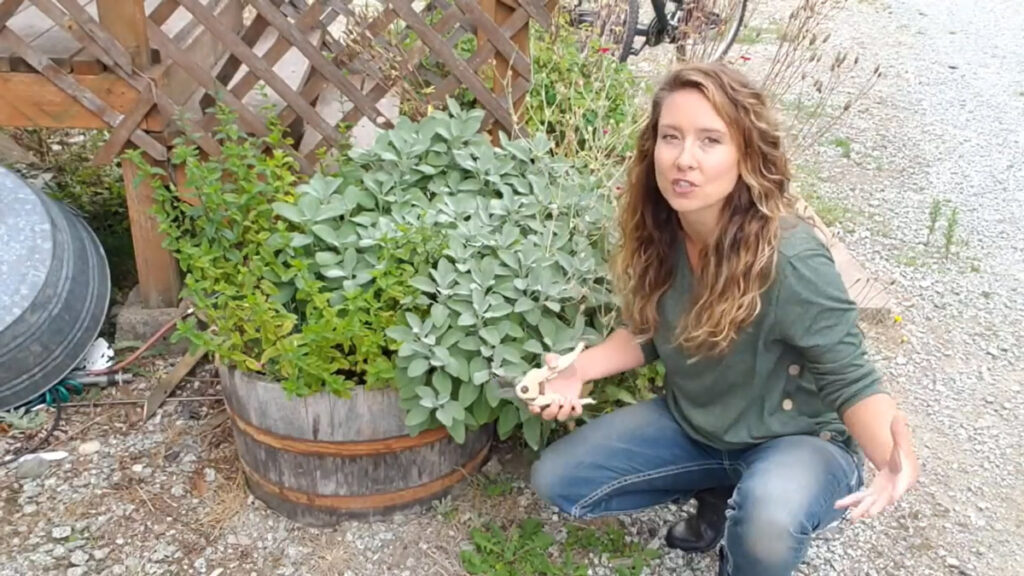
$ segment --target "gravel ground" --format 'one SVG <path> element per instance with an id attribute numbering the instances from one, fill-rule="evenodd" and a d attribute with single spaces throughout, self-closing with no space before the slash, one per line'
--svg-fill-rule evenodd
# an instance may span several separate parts
<path id="1" fill-rule="evenodd" d="M 859 107 L 804 159 L 823 201 L 844 217 L 839 235 L 867 270 L 890 283 L 893 311 L 902 322 L 866 327 L 873 354 L 911 419 L 924 471 L 919 487 L 883 516 L 839 530 L 816 541 L 801 572 L 810 575 L 1024 574 L 1014 561 L 1024 540 L 1024 452 L 1015 429 L 1022 421 L 1024 288 L 1024 171 L 1018 162 L 1024 150 L 1024 59 L 1017 48 L 1024 15 L 1011 0 L 993 0 L 980 12 L 970 0 L 882 2 L 854 0 L 833 27 L 833 44 L 857 49 L 869 62 L 882 64 L 885 76 Z M 0 469 L 0 576 L 111 574 L 289 574 L 390 575 L 459 574 L 458 550 L 466 543 L 469 526 L 491 519 L 508 522 L 536 514 L 557 534 L 566 522 L 539 503 L 523 484 L 527 464 L 513 447 L 501 446 L 485 475 L 493 480 L 462 485 L 449 504 L 377 522 L 351 522 L 330 530 L 311 530 L 288 523 L 248 496 L 241 485 L 228 428 L 208 426 L 220 406 L 217 402 L 168 402 L 154 418 L 143 424 L 135 407 L 70 410 L 53 447 L 71 455 L 41 470 Z M 622 519 L 629 536 L 658 549 L 665 526 L 680 516 L 679 506 L 667 506 Z M 668 552 L 645 573 L 661 575 L 712 575 L 713 558 Z M 754 23 L 783 15 L 793 2 L 768 0 L 759 5 Z M 142 396 L 154 381 L 145 377 L 134 385 L 105 391 L 102 398 Z M 950 256 L 943 253 L 946 215 L 954 205 L 960 213 Z M 931 204 L 937 198 L 948 203 L 929 246 L 925 244 Z M 741 46 L 754 68 L 770 56 L 769 46 Z M 641 71 L 654 72 L 666 51 L 648 53 L 634 63 Z M 216 394 L 213 383 L 196 380 L 175 395 Z M 593 558 L 592 574 L 612 574 L 608 562 Z M 149 360 L 144 367 L 156 375 L 168 369 L 165 361 Z M 834 137 L 850 142 L 849 155 L 828 143 Z M 12 438 L 0 439 L 0 454 L 9 451 Z"/>

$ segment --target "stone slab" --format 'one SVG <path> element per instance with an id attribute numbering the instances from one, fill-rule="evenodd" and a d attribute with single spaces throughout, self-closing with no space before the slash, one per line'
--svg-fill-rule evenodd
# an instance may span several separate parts
<path id="1" fill-rule="evenodd" d="M 185 305 L 178 308 L 169 308 L 147 309 L 143 306 L 137 285 L 131 292 L 115 318 L 115 343 L 120 344 L 132 343 L 136 345 L 140 345 L 148 340 L 166 324 L 179 315 Z M 169 337 L 173 331 L 160 340 L 162 344 L 167 347 L 168 352 L 175 354 L 183 354 L 187 352 L 189 345 L 189 341 L 182 341 L 172 345 L 169 341 Z"/>

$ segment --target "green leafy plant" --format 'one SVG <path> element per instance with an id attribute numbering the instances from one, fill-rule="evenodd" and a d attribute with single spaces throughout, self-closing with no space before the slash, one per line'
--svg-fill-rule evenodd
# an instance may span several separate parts
<path id="1" fill-rule="evenodd" d="M 531 28 L 531 59 L 534 81 L 525 99 L 521 116 L 531 134 L 544 133 L 552 143 L 554 153 L 572 159 L 581 159 L 591 169 L 606 169 L 610 163 L 625 166 L 624 158 L 634 149 L 636 131 L 640 125 L 649 88 L 643 80 L 634 75 L 628 64 L 618 62 L 606 48 L 587 42 L 588 33 L 569 25 L 567 13 L 562 13 L 550 32 L 538 27 Z"/>
<path id="2" fill-rule="evenodd" d="M 41 428 L 47 419 L 44 411 L 30 410 L 26 408 L 22 407 L 10 411 L 0 412 L 0 424 L 4 424 L 12 429 L 21 431 L 30 430 L 35 430 Z"/>
<path id="3" fill-rule="evenodd" d="M 490 576 L 521 576 L 548 575 L 585 576 L 588 572 L 587 567 L 576 562 L 571 554 L 567 554 L 559 564 L 554 562 L 549 551 L 556 543 L 555 538 L 544 530 L 541 521 L 535 518 L 527 518 L 518 525 L 509 529 L 507 533 L 494 523 L 486 528 L 476 528 L 471 531 L 473 549 L 461 551 L 460 558 L 464 569 L 470 574 L 484 574 Z"/>
<path id="4" fill-rule="evenodd" d="M 340 307 L 329 287 L 316 273 L 315 262 L 303 257 L 301 246 L 289 235 L 287 222 L 274 215 L 272 204 L 292 200 L 295 192 L 308 189 L 294 159 L 282 151 L 283 128 L 273 117 L 268 123 L 270 135 L 259 139 L 241 133 L 230 110 L 219 106 L 215 135 L 223 150 L 217 158 L 203 158 L 197 147 L 184 137 L 178 141 L 172 161 L 185 167 L 185 181 L 172 184 L 162 170 L 146 163 L 137 151 L 128 153 L 140 170 L 140 177 L 151 180 L 158 203 L 156 213 L 167 239 L 166 246 L 176 255 L 184 271 L 185 296 L 192 301 L 204 326 L 194 316 L 182 322 L 174 339 L 186 338 L 218 355 L 226 363 L 276 379 L 291 393 L 305 395 L 324 389 L 343 397 L 365 374 L 379 368 L 373 346 L 359 347 L 373 326 L 357 321 L 367 314 L 364 306 Z M 183 201 L 185 196 L 193 198 L 194 204 Z"/>
<path id="5" fill-rule="evenodd" d="M 549 430 L 520 403 L 502 401 L 500 384 L 518 379 L 549 351 L 566 351 L 582 340 L 595 341 L 607 333 L 613 305 L 606 264 L 607 238 L 605 230 L 612 208 L 592 177 L 580 173 L 572 164 L 549 154 L 550 146 L 542 135 L 530 140 L 504 141 L 496 148 L 479 131 L 483 111 L 464 111 L 452 100 L 448 112 L 437 111 L 418 124 L 402 120 L 369 150 L 353 152 L 352 159 L 368 191 L 377 199 L 378 209 L 355 210 L 322 221 L 325 226 L 350 230 L 349 245 L 337 248 L 356 254 L 361 229 L 398 230 L 426 226 L 444 233 L 444 248 L 437 260 L 408 281 L 419 293 L 415 300 L 421 311 L 406 309 L 386 334 L 398 343 L 396 379 L 411 432 L 444 425 L 457 440 L 463 438 L 467 429 L 497 420 L 498 433 L 505 439 L 521 423 L 528 443 L 536 450 Z M 320 200 L 325 205 L 335 202 L 330 195 Z M 357 267 L 358 255 L 348 260 Z"/>
<path id="6" fill-rule="evenodd" d="M 122 176 L 118 163 L 97 165 L 92 162 L 94 156 L 110 135 L 105 132 L 63 129 L 28 128 L 11 130 L 10 137 L 39 162 L 15 167 L 22 174 L 29 177 L 43 172 L 48 175 L 43 189 L 47 194 L 77 211 L 84 219 L 100 241 L 107 259 L 115 292 L 112 299 L 122 301 L 137 281 L 131 232 Z"/>
<path id="7" fill-rule="evenodd" d="M 460 557 L 463 567 L 469 574 L 484 574 L 496 576 L 515 575 L 583 576 L 590 573 L 587 560 L 594 555 L 607 561 L 617 576 L 639 576 L 651 561 L 660 555 L 657 551 L 645 549 L 641 544 L 627 541 L 624 531 L 619 528 L 598 529 L 570 524 L 565 541 L 559 544 L 553 535 L 545 531 L 540 519 L 530 517 L 505 531 L 495 524 L 471 530 L 472 548 L 461 552 Z"/>
<path id="8" fill-rule="evenodd" d="M 948 259 L 955 244 L 957 239 L 958 226 L 959 222 L 959 211 L 958 207 L 954 207 L 949 214 L 947 218 L 946 227 L 944 234 L 944 243 L 943 247 L 944 253 L 944 257 Z"/>
<path id="9" fill-rule="evenodd" d="M 616 314 L 606 262 L 613 205 L 595 177 L 552 153 L 545 135 L 493 145 L 480 131 L 483 111 L 466 110 L 450 99 L 447 111 L 436 111 L 418 124 L 401 117 L 394 129 L 382 133 L 371 149 L 348 151 L 336 168 L 305 180 L 293 159 L 281 151 L 283 128 L 271 119 L 268 137 L 242 135 L 227 108 L 219 108 L 221 156 L 206 159 L 187 139 L 179 141 L 173 161 L 185 166 L 185 180 L 175 184 L 135 153 L 132 157 L 155 188 L 161 227 L 185 272 L 186 295 L 200 314 L 183 322 L 178 335 L 217 354 L 223 361 L 281 382 L 286 391 L 302 396 L 324 390 L 345 397 L 354 386 L 397 387 L 410 434 L 443 425 L 461 443 L 467 430 L 495 422 L 502 439 L 521 427 L 526 443 L 538 450 L 554 426 L 531 415 L 521 402 L 504 399 L 500 387 L 521 377 L 549 351 L 565 352 L 581 341 L 597 342 L 611 331 Z M 651 396 L 661 379 L 654 365 L 641 374 L 616 377 L 595 389 L 600 411 Z"/>
<path id="10" fill-rule="evenodd" d="M 273 211 L 294 225 L 289 244 L 298 249 L 321 284 L 332 291 L 330 303 L 339 306 L 363 302 L 379 304 L 354 321 L 392 339 L 396 354 L 388 357 L 385 343 L 373 341 L 382 363 L 392 357 L 397 368 L 394 374 L 411 433 L 442 425 L 461 443 L 468 430 L 497 420 L 499 434 L 505 439 L 522 423 L 528 444 L 538 449 L 550 427 L 530 415 L 524 405 L 502 399 L 499 382 L 517 379 L 538 362 L 545 351 L 566 351 L 582 339 L 595 340 L 607 332 L 612 300 L 606 267 L 607 236 L 605 230 L 612 208 L 596 181 L 551 154 L 546 138 L 502 142 L 497 148 L 480 131 L 483 111 L 463 109 L 451 99 L 447 111 L 436 111 L 417 124 L 403 118 L 368 150 L 354 150 L 344 168 L 329 176 L 319 175 L 297 190 L 295 200 L 274 202 Z M 370 281 L 381 268 L 401 271 L 386 283 Z M 385 258 L 377 247 L 391 243 L 403 249 Z"/>
<path id="11" fill-rule="evenodd" d="M 568 526 L 568 532 L 565 544 L 566 548 L 572 550 L 586 550 L 600 553 L 614 567 L 616 576 L 639 576 L 651 561 L 661 556 L 659 551 L 644 547 L 641 543 L 629 541 L 626 537 L 625 531 L 621 527 L 613 526 L 607 526 L 600 529 L 574 524 Z"/>
<path id="12" fill-rule="evenodd" d="M 387 195 L 374 194 L 372 186 L 366 187 L 359 171 L 348 167 L 331 176 L 318 173 L 309 182 L 297 187 L 295 203 L 279 201 L 272 205 L 274 212 L 293 224 L 290 243 L 329 293 L 328 305 L 344 310 L 339 314 L 340 328 L 352 336 L 345 342 L 340 342 L 342 352 L 351 359 L 350 368 L 361 377 L 351 377 L 352 384 L 363 384 L 372 389 L 391 386 L 395 376 L 392 359 L 398 349 L 385 336 L 387 329 L 401 322 L 404 314 L 422 311 L 423 307 L 414 301 L 419 292 L 409 281 L 426 265 L 437 260 L 443 247 L 439 234 L 428 226 L 403 217 L 388 201 Z M 393 209 L 397 215 L 393 218 L 386 213 Z"/>
<path id="13" fill-rule="evenodd" d="M 941 215 L 944 203 L 942 199 L 934 197 L 930 205 L 929 214 L 928 230 L 925 243 L 929 244 L 937 226 L 937 224 Z"/>

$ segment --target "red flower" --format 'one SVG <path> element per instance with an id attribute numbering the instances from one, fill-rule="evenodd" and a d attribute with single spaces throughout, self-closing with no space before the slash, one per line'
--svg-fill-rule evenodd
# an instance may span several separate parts
<path id="1" fill-rule="evenodd" d="M 744 56 L 740 56 L 740 60 L 744 62 L 748 62 L 752 59 L 749 56 L 743 55 Z"/>
<path id="2" fill-rule="evenodd" d="M 602 54 L 607 54 L 610 52 L 610 48 L 606 47 L 602 48 L 600 48 L 599 51 Z"/>

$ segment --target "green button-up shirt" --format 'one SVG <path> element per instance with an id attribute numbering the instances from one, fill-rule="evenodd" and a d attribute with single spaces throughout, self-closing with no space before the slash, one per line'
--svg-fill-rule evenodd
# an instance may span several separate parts
<path id="1" fill-rule="evenodd" d="M 672 342 L 678 320 L 690 301 L 694 280 L 688 256 L 681 240 L 677 246 L 676 271 L 672 285 L 658 303 L 659 324 L 652 340 L 642 343 L 646 363 L 661 359 L 666 369 L 665 387 L 669 407 L 682 428 L 694 439 L 724 450 L 744 448 L 785 435 L 812 434 L 844 445 L 861 459 L 862 455 L 839 416 L 864 397 L 881 392 L 879 372 L 867 357 L 855 303 L 850 298 L 829 251 L 808 223 L 794 219 L 783 221 L 775 279 L 762 296 L 762 307 L 757 317 L 745 329 L 726 354 L 690 362 L 688 355 Z"/>

